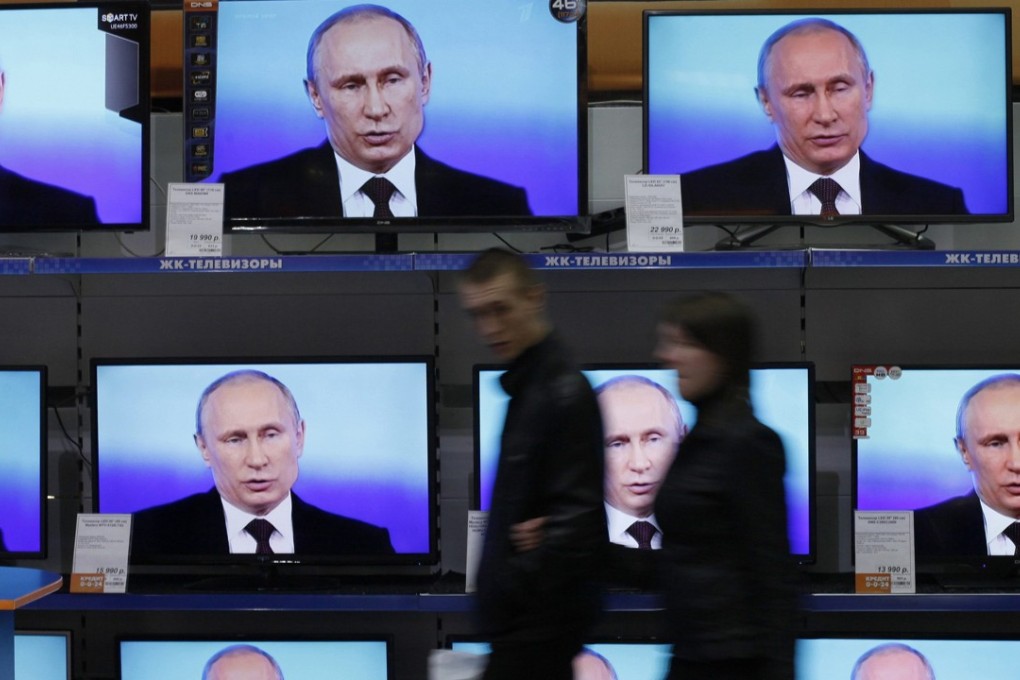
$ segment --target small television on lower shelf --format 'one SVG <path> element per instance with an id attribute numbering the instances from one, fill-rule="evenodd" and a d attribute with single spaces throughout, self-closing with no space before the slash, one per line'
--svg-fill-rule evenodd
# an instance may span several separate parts
<path id="1" fill-rule="evenodd" d="M 881 637 L 864 633 L 859 636 L 837 635 L 799 639 L 797 643 L 796 676 L 799 680 L 830 680 L 834 678 L 916 678 L 920 679 L 979 678 L 986 680 L 1006 680 L 1016 675 L 1014 659 L 1020 651 L 1020 641 L 1015 640 L 982 638 L 968 633 L 933 637 Z"/>
<path id="2" fill-rule="evenodd" d="M 782 225 L 870 225 L 911 238 L 904 225 L 955 224 L 1012 221 L 1013 215 L 1011 9 L 1007 8 L 946 8 L 647 10 L 644 15 L 644 170 L 651 174 L 681 174 L 684 222 L 724 226 L 757 225 L 751 232 Z M 818 177 L 837 182 L 828 208 L 824 191 L 809 189 Z"/>
<path id="3" fill-rule="evenodd" d="M 47 372 L 44 366 L 0 366 L 0 439 L 5 443 L 0 456 L 0 534 L 0 561 L 9 559 L 42 558 L 47 555 L 45 482 L 46 478 L 46 400 Z"/>
<path id="4" fill-rule="evenodd" d="M 373 639 L 366 636 L 362 639 L 217 639 L 210 638 L 146 639 L 123 639 L 119 641 L 120 680 L 176 680 L 180 678 L 294 678 L 304 680 L 330 680 L 341 677 L 363 680 L 389 680 L 391 675 L 388 669 L 389 639 Z"/>
<path id="5" fill-rule="evenodd" d="M 584 645 L 581 652 L 573 660 L 575 678 L 612 678 L 622 680 L 660 680 L 667 675 L 673 645 L 659 641 L 627 639 L 602 642 L 589 642 Z M 483 641 L 464 639 L 449 639 L 448 643 L 450 648 L 455 651 L 481 655 L 490 653 L 490 644 Z"/>
<path id="6" fill-rule="evenodd" d="M 852 366 L 853 422 L 853 507 L 860 510 L 912 510 L 917 571 L 964 577 L 1014 579 L 1019 586 L 1017 542 L 1008 537 L 1009 527 L 1020 515 L 1020 366 L 997 366 L 864 364 Z"/>
<path id="7" fill-rule="evenodd" d="M 14 680 L 72 680 L 71 631 L 44 631 L 16 630 L 14 638 L 15 672 Z"/>
<path id="8" fill-rule="evenodd" d="M 380 574 L 399 567 L 427 567 L 438 562 L 433 358 L 428 356 L 243 359 L 95 359 L 91 362 L 95 507 L 102 513 L 132 513 L 132 559 L 138 574 L 170 568 L 185 574 L 230 567 L 228 573 L 260 575 L 266 569 L 301 575 L 305 568 L 367 567 Z"/>
<path id="9" fill-rule="evenodd" d="M 786 452 L 787 470 L 785 480 L 791 553 L 802 563 L 810 563 L 815 559 L 814 536 L 814 367 L 810 362 L 756 364 L 751 373 L 751 397 L 756 416 L 780 435 Z M 601 364 L 583 366 L 583 372 L 597 392 L 610 381 L 633 380 L 643 382 L 652 396 L 640 426 L 662 443 L 662 455 L 633 479 L 628 479 L 625 470 L 614 476 L 612 466 L 607 466 L 606 504 L 640 518 L 654 502 L 658 484 L 672 460 L 679 428 L 689 429 L 696 423 L 696 409 L 679 395 L 675 371 L 647 364 Z M 476 458 L 475 465 L 475 506 L 483 511 L 489 508 L 500 448 L 500 437 L 509 399 L 499 383 L 504 367 L 477 365 L 474 372 Z M 603 405 L 603 421 L 608 422 L 610 417 Z M 629 483 L 633 488 L 623 489 Z"/>

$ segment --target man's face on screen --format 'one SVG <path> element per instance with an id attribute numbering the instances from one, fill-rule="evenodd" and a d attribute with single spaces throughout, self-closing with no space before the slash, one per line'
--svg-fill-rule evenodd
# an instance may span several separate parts
<path id="1" fill-rule="evenodd" d="M 622 383 L 610 387 L 599 393 L 598 399 L 603 421 L 605 464 L 604 499 L 612 506 L 634 517 L 644 518 L 653 514 L 655 499 L 661 484 L 675 457 L 677 446 L 683 435 L 683 427 L 663 394 L 650 385 Z"/>
<path id="2" fill-rule="evenodd" d="M 906 650 L 891 650 L 886 652 L 881 652 L 871 657 L 864 662 L 852 680 L 932 680 L 923 661 L 915 654 Z"/>
<path id="3" fill-rule="evenodd" d="M 207 680 L 281 680 L 271 662 L 265 657 L 252 651 L 242 653 L 228 654 L 215 662 L 207 676 Z"/>
<path id="4" fill-rule="evenodd" d="M 985 503 L 1002 514 L 1020 519 L 1020 383 L 1003 383 L 985 388 L 972 397 L 964 412 L 962 441 L 957 441 L 957 447 L 972 475 L 976 491 Z"/>
<path id="5" fill-rule="evenodd" d="M 287 399 L 277 386 L 264 380 L 251 380 L 224 384 L 209 395 L 202 412 L 202 433 L 196 436 L 196 442 L 207 465 L 212 471 L 216 486 L 221 496 L 237 508 L 256 515 L 265 515 L 286 498 L 298 476 L 298 460 L 302 454 L 304 441 L 304 421 L 297 421 Z"/>
<path id="6" fill-rule="evenodd" d="M 357 167 L 372 173 L 385 173 L 409 152 L 423 129 L 425 105 L 430 97 L 431 65 L 419 66 L 415 43 L 398 21 L 383 17 L 362 17 L 334 25 L 323 35 L 313 57 L 315 79 L 307 84 L 308 93 L 318 116 L 324 120 L 331 145 L 339 155 Z"/>
<path id="7" fill-rule="evenodd" d="M 814 173 L 829 175 L 845 165 L 859 149 L 868 131 L 868 113 L 871 107 L 873 92 L 873 75 L 866 72 L 863 62 L 849 39 L 837 31 L 825 29 L 808 33 L 787 35 L 774 45 L 766 63 L 766 87 L 758 92 L 760 102 L 766 114 L 775 126 L 778 141 L 784 153 L 798 165 Z"/>

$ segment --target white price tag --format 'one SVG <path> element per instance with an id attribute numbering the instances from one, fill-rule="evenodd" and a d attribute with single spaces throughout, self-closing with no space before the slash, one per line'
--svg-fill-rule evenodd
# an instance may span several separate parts
<path id="1" fill-rule="evenodd" d="M 659 251 L 682 252 L 684 248 L 680 175 L 626 175 L 625 180 L 625 202 L 627 247 L 630 252 L 655 252 Z"/>
<path id="2" fill-rule="evenodd" d="M 168 188 L 166 242 L 165 253 L 167 257 L 218 257 L 223 255 L 223 224 L 224 184 L 169 183 Z"/>
<path id="3" fill-rule="evenodd" d="M 913 511 L 863 511 L 857 510 L 854 519 L 855 561 L 855 589 L 856 593 L 879 594 L 895 594 L 914 593 L 916 589 L 915 577 Z"/>
<path id="4" fill-rule="evenodd" d="M 79 514 L 76 529 L 70 591 L 80 593 L 126 593 L 131 523 L 131 514 Z"/>

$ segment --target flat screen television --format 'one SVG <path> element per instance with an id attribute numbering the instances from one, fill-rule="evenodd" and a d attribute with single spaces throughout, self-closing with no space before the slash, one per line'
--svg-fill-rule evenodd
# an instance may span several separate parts
<path id="1" fill-rule="evenodd" d="M 361 680 L 387 680 L 391 677 L 388 669 L 389 639 L 366 637 L 362 639 L 184 639 L 123 639 L 119 641 L 120 680 L 175 680 L 179 678 L 202 678 L 205 666 L 219 654 L 219 659 L 213 663 L 225 665 L 215 669 L 226 673 L 222 677 L 270 677 L 251 674 L 253 669 L 237 665 L 249 663 L 259 670 L 258 664 L 277 665 L 281 677 L 305 680 L 325 680 L 341 677 L 357 678 Z"/>
<path id="2" fill-rule="evenodd" d="M 608 642 L 591 642 L 585 644 L 582 651 L 575 659 L 575 678 L 614 678 L 618 680 L 659 680 L 667 676 L 673 645 L 655 641 L 615 640 Z M 450 648 L 455 651 L 476 654 L 488 654 L 491 646 L 486 642 L 474 640 L 455 640 L 448 640 Z"/>
<path id="3" fill-rule="evenodd" d="M 863 656 L 864 670 L 872 673 L 871 677 L 930 677 L 916 672 L 927 662 L 934 678 L 984 678 L 988 680 L 1005 680 L 1016 674 L 1010 663 L 1020 651 L 1020 641 L 1001 639 L 982 639 L 967 634 L 942 637 L 888 637 L 868 636 L 858 637 L 846 635 L 804 638 L 797 641 L 796 672 L 797 680 L 829 680 L 833 678 L 850 678 L 855 665 Z"/>
<path id="4" fill-rule="evenodd" d="M 434 565 L 438 560 L 433 357 L 394 357 L 280 359 L 92 359 L 95 506 L 101 513 L 133 513 L 132 562 L 154 573 L 173 565 L 182 565 L 176 572 L 193 573 L 221 566 L 248 567 L 256 576 L 267 569 L 300 575 L 303 566 L 370 567 L 381 573 L 400 565 Z M 269 551 L 262 551 L 256 531 L 244 528 L 252 516 L 269 521 Z"/>
<path id="5" fill-rule="evenodd" d="M 916 569 L 927 572 L 982 576 L 1015 576 L 1020 561 L 1011 542 L 999 533 L 1009 525 L 1011 516 L 1020 515 L 1020 498 L 1015 481 L 1020 431 L 1020 398 L 1014 403 L 1009 399 L 1020 394 L 1020 366 L 906 365 L 853 365 L 854 426 L 853 431 L 853 507 L 860 510 L 912 510 L 915 536 Z"/>
<path id="6" fill-rule="evenodd" d="M 322 0 L 223 0 L 210 6 L 185 5 L 185 175 L 188 182 L 215 181 L 225 183 L 225 227 L 233 232 L 432 232 L 533 230 L 587 231 L 585 3 L 570 11 L 533 3 L 462 0 L 392 0 L 381 4 L 405 18 L 416 30 L 432 72 L 427 84 L 405 32 L 399 38 L 407 52 L 375 55 L 362 23 L 363 40 L 327 59 L 331 46 L 349 23 L 325 32 L 314 55 L 316 106 L 306 86 L 310 37 L 321 23 L 350 4 Z M 394 217 L 377 217 L 360 187 L 365 180 L 402 158 L 415 138 L 414 166 L 390 176 L 399 193 L 390 203 Z M 333 148 L 340 148 L 351 165 L 338 167 Z M 407 95 L 406 101 L 384 93 L 383 84 Z M 385 18 L 386 31 L 398 25 Z"/>
<path id="7" fill-rule="evenodd" d="M 787 469 L 785 480 L 791 552 L 801 563 L 811 563 L 815 558 L 814 535 L 814 479 L 815 457 L 814 428 L 814 364 L 805 363 L 757 364 L 751 373 L 751 395 L 756 416 L 780 435 L 786 451 Z M 483 511 L 489 509 L 500 449 L 500 436 L 509 398 L 498 383 L 504 367 L 477 365 L 474 370 L 475 422 L 475 506 Z M 656 384 L 669 393 L 678 405 L 683 422 L 691 428 L 696 421 L 696 409 L 679 396 L 676 374 L 672 370 L 646 364 L 602 364 L 585 366 L 582 371 L 596 390 L 605 382 L 625 376 L 639 376 Z"/>
<path id="8" fill-rule="evenodd" d="M 1011 13 L 1008 8 L 941 9 L 646 11 L 644 15 L 644 169 L 651 174 L 681 174 L 685 223 L 726 226 L 758 225 L 747 233 L 760 235 L 763 226 L 864 224 L 884 227 L 912 239 L 914 234 L 900 225 L 1012 221 L 1013 212 L 1012 145 Z M 875 76 L 869 87 L 862 63 L 847 38 L 831 31 L 788 35 L 773 46 L 762 70 L 766 96 L 758 100 L 759 52 L 770 35 L 791 23 L 814 18 L 827 20 L 855 35 Z M 835 201 L 839 214 L 821 217 L 821 202 L 806 191 L 813 178 L 795 166 L 834 178 L 846 185 Z M 788 167 L 780 150 L 797 161 L 787 183 Z M 859 147 L 859 173 L 850 159 Z"/>
<path id="9" fill-rule="evenodd" d="M 45 397 L 47 372 L 45 366 L 1 366 L 0 371 L 0 439 L 5 443 L 0 455 L 0 517 L 5 518 L 0 524 L 0 559 L 43 558 L 47 555 L 45 482 L 46 478 L 46 438 Z"/>
<path id="10" fill-rule="evenodd" d="M 39 631 L 17 630 L 14 637 L 15 671 L 14 680 L 72 680 L 71 651 L 70 653 L 71 635 L 70 631 Z"/>
<path id="11" fill-rule="evenodd" d="M 133 0 L 114 0 L 107 2 L 0 4 L 0 61 L 2 65 L 0 131 L 0 232 L 100 230 L 131 231 L 149 228 L 149 3 Z"/>

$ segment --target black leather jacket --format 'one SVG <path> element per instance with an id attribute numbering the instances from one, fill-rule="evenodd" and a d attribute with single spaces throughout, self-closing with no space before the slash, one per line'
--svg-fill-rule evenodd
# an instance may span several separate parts
<path id="1" fill-rule="evenodd" d="M 478 578 L 478 600 L 481 628 L 493 639 L 547 640 L 580 633 L 592 622 L 599 611 L 599 593 L 596 583 L 607 533 L 603 497 L 603 452 L 601 420 L 598 405 L 589 383 L 568 358 L 566 350 L 552 334 L 520 355 L 501 378 L 502 387 L 511 397 L 505 421 L 489 519 Z M 508 540 L 511 525 L 536 517 L 547 517 L 541 547 L 525 552 L 517 552 Z"/>

